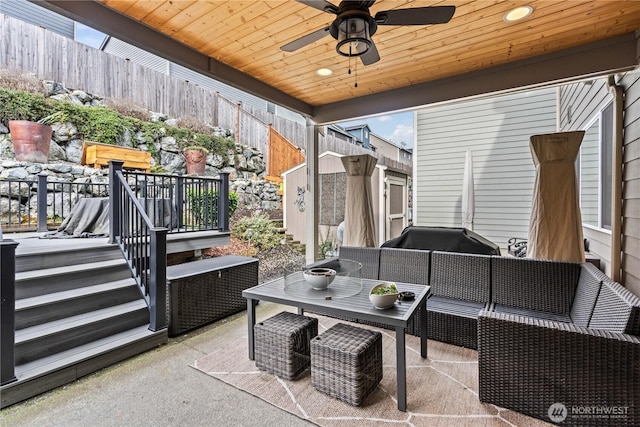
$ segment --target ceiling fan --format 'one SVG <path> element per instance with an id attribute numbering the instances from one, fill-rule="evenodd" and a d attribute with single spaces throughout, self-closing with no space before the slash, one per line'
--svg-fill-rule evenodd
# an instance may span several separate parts
<path id="1" fill-rule="evenodd" d="M 300 3 L 337 16 L 331 24 L 295 40 L 281 47 L 283 51 L 292 52 L 319 40 L 328 34 L 338 41 L 336 51 L 341 55 L 349 57 L 360 57 L 364 65 L 370 65 L 380 60 L 379 54 L 371 37 L 377 30 L 378 25 L 393 25 L 398 26 L 440 24 L 449 22 L 455 11 L 455 6 L 444 6 L 424 7 L 379 11 L 373 18 L 368 10 L 376 0 L 362 1 L 343 1 L 337 6 L 325 0 L 296 0 Z"/>

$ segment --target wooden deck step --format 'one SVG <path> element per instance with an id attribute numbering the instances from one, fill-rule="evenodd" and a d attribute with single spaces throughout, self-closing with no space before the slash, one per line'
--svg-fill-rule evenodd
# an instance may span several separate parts
<path id="1" fill-rule="evenodd" d="M 141 295 L 137 284 L 133 278 L 129 278 L 71 290 L 58 292 L 16 300 L 15 314 L 16 329 L 22 329 L 42 323 L 60 319 L 140 299 Z"/>
<path id="2" fill-rule="evenodd" d="M 65 291 L 107 282 L 130 278 L 131 274 L 124 258 L 119 259 L 49 268 L 38 270 L 20 272 L 15 274 L 16 286 L 16 299 L 28 298 L 52 293 Z"/>
<path id="3" fill-rule="evenodd" d="M 15 334 L 15 358 L 16 364 L 22 364 L 81 345 L 91 340 L 98 339 L 134 328 L 148 323 L 149 315 L 145 301 L 140 299 L 123 304 L 73 316 L 17 330 Z"/>
<path id="4" fill-rule="evenodd" d="M 167 329 L 157 332 L 153 332 L 148 329 L 149 324 L 145 324 L 110 336 L 95 340 L 71 349 L 50 355 L 34 361 L 16 366 L 15 371 L 17 381 L 0 387 L 1 404 L 3 408 L 26 399 L 76 380 L 93 372 L 154 348 L 167 343 Z"/>
<path id="5" fill-rule="evenodd" d="M 0 386 L 0 395 L 3 408 L 70 382 L 103 368 L 167 342 L 168 330 L 149 331 L 149 310 L 132 275 L 119 247 L 102 238 L 80 239 L 43 239 L 41 233 L 25 233 L 16 237 L 16 260 L 15 343 L 14 352 L 16 381 Z M 228 234 L 216 233 L 215 239 L 228 239 Z M 193 236 L 180 236 L 184 242 Z M 211 239 L 210 232 L 201 238 Z M 191 240 L 188 245 L 198 245 Z"/>
<path id="6" fill-rule="evenodd" d="M 122 253 L 117 245 L 108 244 L 106 239 L 33 239 L 22 239 L 16 250 L 16 272 L 35 271 L 50 268 L 80 264 L 122 259 Z"/>

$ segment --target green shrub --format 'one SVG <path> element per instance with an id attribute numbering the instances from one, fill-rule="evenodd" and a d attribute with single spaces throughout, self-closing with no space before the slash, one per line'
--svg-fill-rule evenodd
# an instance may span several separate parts
<path id="1" fill-rule="evenodd" d="M 281 244 L 281 237 L 267 213 L 255 213 L 251 216 L 246 216 L 237 220 L 231 230 L 232 236 L 244 241 L 248 242 L 255 246 L 259 251 L 268 250 Z"/>
<path id="2" fill-rule="evenodd" d="M 210 218 L 217 218 L 218 212 L 218 191 L 213 189 L 208 191 L 194 190 L 189 190 L 187 195 L 192 215 L 197 222 L 202 224 L 207 222 L 207 216 Z M 238 194 L 230 190 L 229 195 L 229 217 L 233 216 L 238 204 Z"/>
<path id="3" fill-rule="evenodd" d="M 0 122 L 6 126 L 10 120 L 26 120 L 35 122 L 44 117 L 60 109 L 56 107 L 57 103 L 53 100 L 45 99 L 43 95 L 30 93 L 23 91 L 17 91 L 0 88 Z"/>

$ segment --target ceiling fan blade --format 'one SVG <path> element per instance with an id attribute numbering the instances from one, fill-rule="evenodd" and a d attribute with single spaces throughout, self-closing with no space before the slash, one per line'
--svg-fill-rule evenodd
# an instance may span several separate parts
<path id="1" fill-rule="evenodd" d="M 364 65 L 370 65 L 380 60 L 380 58 L 379 54 L 375 45 L 372 40 L 371 46 L 368 51 L 362 55 L 360 57 Z"/>
<path id="2" fill-rule="evenodd" d="M 287 52 L 293 52 L 312 43 L 319 40 L 325 36 L 329 34 L 330 27 L 328 26 L 318 30 L 301 37 L 287 44 L 283 45 L 280 49 Z"/>
<path id="3" fill-rule="evenodd" d="M 335 14 L 337 15 L 339 8 L 331 3 L 325 0 L 297 0 L 298 2 L 317 9 L 325 12 Z"/>
<path id="4" fill-rule="evenodd" d="M 378 25 L 417 25 L 440 24 L 447 23 L 453 16 L 455 12 L 455 6 L 436 6 L 432 7 L 428 7 L 388 10 L 389 11 L 381 11 L 376 14 L 374 19 Z"/>

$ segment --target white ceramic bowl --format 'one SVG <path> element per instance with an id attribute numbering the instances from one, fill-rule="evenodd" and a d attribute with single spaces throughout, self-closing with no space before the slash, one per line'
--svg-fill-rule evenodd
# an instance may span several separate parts
<path id="1" fill-rule="evenodd" d="M 373 293 L 377 290 L 383 288 L 388 288 L 390 284 L 380 284 L 373 287 L 370 292 L 369 297 L 371 303 L 378 309 L 387 309 L 393 307 L 398 298 L 399 293 L 397 292 L 397 288 L 395 293 L 379 294 Z"/>
<path id="2" fill-rule="evenodd" d="M 310 284 L 313 289 L 318 290 L 323 290 L 327 288 L 331 282 L 335 279 L 336 271 L 332 269 L 326 268 L 321 268 L 317 267 L 302 271 L 305 280 Z"/>

